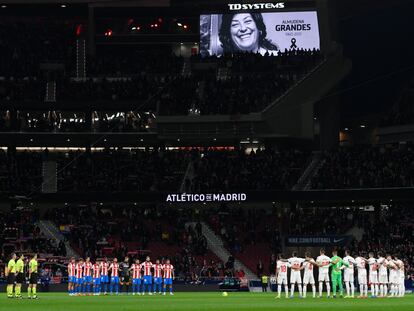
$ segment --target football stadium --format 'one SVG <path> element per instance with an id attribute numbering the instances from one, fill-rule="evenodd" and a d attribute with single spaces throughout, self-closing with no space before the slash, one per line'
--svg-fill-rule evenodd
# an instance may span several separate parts
<path id="1" fill-rule="evenodd" d="M 410 0 L 233 0 L 0 0 L 0 311 L 197 310 L 414 310 L 414 59 L 412 51 L 414 1 Z"/>

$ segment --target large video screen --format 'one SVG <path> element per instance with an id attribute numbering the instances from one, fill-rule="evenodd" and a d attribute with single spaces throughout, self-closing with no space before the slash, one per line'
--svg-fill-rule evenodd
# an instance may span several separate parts
<path id="1" fill-rule="evenodd" d="M 276 56 L 278 51 L 282 51 L 294 49 L 320 49 L 320 39 L 317 12 L 313 11 L 289 12 L 256 12 L 244 12 L 229 14 L 206 14 L 200 16 L 200 53 L 203 55 L 215 55 L 219 56 L 224 53 L 251 52 L 258 52 L 263 55 L 268 53 Z"/>

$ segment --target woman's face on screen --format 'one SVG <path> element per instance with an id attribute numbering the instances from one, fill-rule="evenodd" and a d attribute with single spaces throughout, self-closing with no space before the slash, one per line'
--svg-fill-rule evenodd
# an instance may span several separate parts
<path id="1" fill-rule="evenodd" d="M 235 14 L 231 22 L 230 31 L 233 42 L 237 48 L 241 50 L 248 51 L 258 50 L 258 30 L 255 22 L 252 17 L 250 13 L 244 13 L 242 14 Z"/>

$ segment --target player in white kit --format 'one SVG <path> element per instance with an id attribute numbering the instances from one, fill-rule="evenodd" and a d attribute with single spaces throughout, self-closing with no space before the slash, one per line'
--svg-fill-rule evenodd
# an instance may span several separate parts
<path id="1" fill-rule="evenodd" d="M 347 295 L 343 298 L 354 298 L 355 292 L 354 267 L 355 269 L 356 263 L 355 259 L 351 256 L 350 255 L 350 251 L 346 249 L 345 253 L 345 257 L 343 258 L 343 262 L 349 265 L 344 267 L 344 279 Z"/>
<path id="2" fill-rule="evenodd" d="M 356 265 L 358 273 L 358 281 L 360 289 L 360 294 L 358 298 L 365 298 L 368 296 L 367 273 L 366 266 L 367 260 L 364 258 L 362 253 L 361 252 L 359 256 L 355 258 Z"/>
<path id="3" fill-rule="evenodd" d="M 325 282 L 327 291 L 327 297 L 330 297 L 330 292 L 331 286 L 330 288 L 329 270 L 329 266 L 331 262 L 331 259 L 327 256 L 325 254 L 325 250 L 321 248 L 320 252 L 320 256 L 317 257 L 316 262 L 317 263 L 319 268 L 318 271 L 319 293 L 319 298 L 322 298 L 323 286 L 323 282 Z"/>
<path id="4" fill-rule="evenodd" d="M 371 298 L 376 298 L 378 295 L 379 288 L 378 287 L 378 265 L 377 261 L 374 257 L 374 253 L 373 252 L 369 252 L 369 257 L 367 261 L 369 266 L 369 281 L 371 289 Z"/>
<path id="5" fill-rule="evenodd" d="M 386 297 L 388 292 L 388 263 L 387 259 L 384 258 L 383 254 L 379 251 L 377 262 L 379 266 L 378 273 L 379 271 L 379 277 L 378 282 L 379 280 L 379 297 Z"/>
<path id="6" fill-rule="evenodd" d="M 302 264 L 305 260 L 304 258 L 298 258 L 296 252 L 292 252 L 292 257 L 288 259 L 289 265 L 290 263 L 291 272 L 290 276 L 291 292 L 290 298 L 294 298 L 294 294 L 295 284 L 297 284 L 299 293 L 299 297 L 302 297 L 302 285 L 301 270 L 303 269 Z"/>
<path id="7" fill-rule="evenodd" d="M 312 288 L 313 298 L 316 298 L 316 289 L 314 277 L 314 266 L 317 266 L 317 264 L 313 258 L 311 258 L 311 254 L 307 251 L 305 254 L 305 262 L 303 262 L 303 268 L 304 272 L 303 281 L 303 298 L 306 298 L 307 288 L 308 284 L 310 284 Z"/>
<path id="8" fill-rule="evenodd" d="M 389 281 L 390 293 L 390 297 L 396 297 L 398 294 L 398 268 L 391 256 L 390 254 L 387 254 L 387 258 L 389 273 Z"/>
<path id="9" fill-rule="evenodd" d="M 276 272 L 278 288 L 278 294 L 276 298 L 280 298 L 281 297 L 282 289 L 282 284 L 283 284 L 285 288 L 286 298 L 288 298 L 289 289 L 288 288 L 288 269 L 290 266 L 289 262 L 284 258 L 283 254 L 278 255 L 278 260 L 276 266 Z"/>
<path id="10" fill-rule="evenodd" d="M 394 258 L 395 258 L 394 262 L 398 268 L 397 278 L 398 296 L 399 297 L 403 297 L 405 294 L 405 269 L 403 261 L 400 259 L 398 255 L 395 255 Z"/>

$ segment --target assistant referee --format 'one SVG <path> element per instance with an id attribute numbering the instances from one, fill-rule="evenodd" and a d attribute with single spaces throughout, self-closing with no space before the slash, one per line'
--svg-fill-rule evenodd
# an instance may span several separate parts
<path id="1" fill-rule="evenodd" d="M 32 258 L 29 262 L 29 279 L 28 294 L 28 298 L 31 299 L 38 299 L 37 294 L 37 289 L 38 273 L 38 269 L 37 254 L 34 254 Z"/>
<path id="2" fill-rule="evenodd" d="M 21 287 L 25 280 L 24 271 L 24 255 L 22 254 L 19 258 L 16 263 L 16 280 L 15 293 L 15 297 L 20 299 L 22 298 L 21 293 Z"/>
<path id="3" fill-rule="evenodd" d="M 15 263 L 16 258 L 16 254 L 14 252 L 11 257 L 5 270 L 5 275 L 7 278 L 7 297 L 9 298 L 13 298 L 13 289 L 15 281 L 16 275 L 16 261 Z"/>

